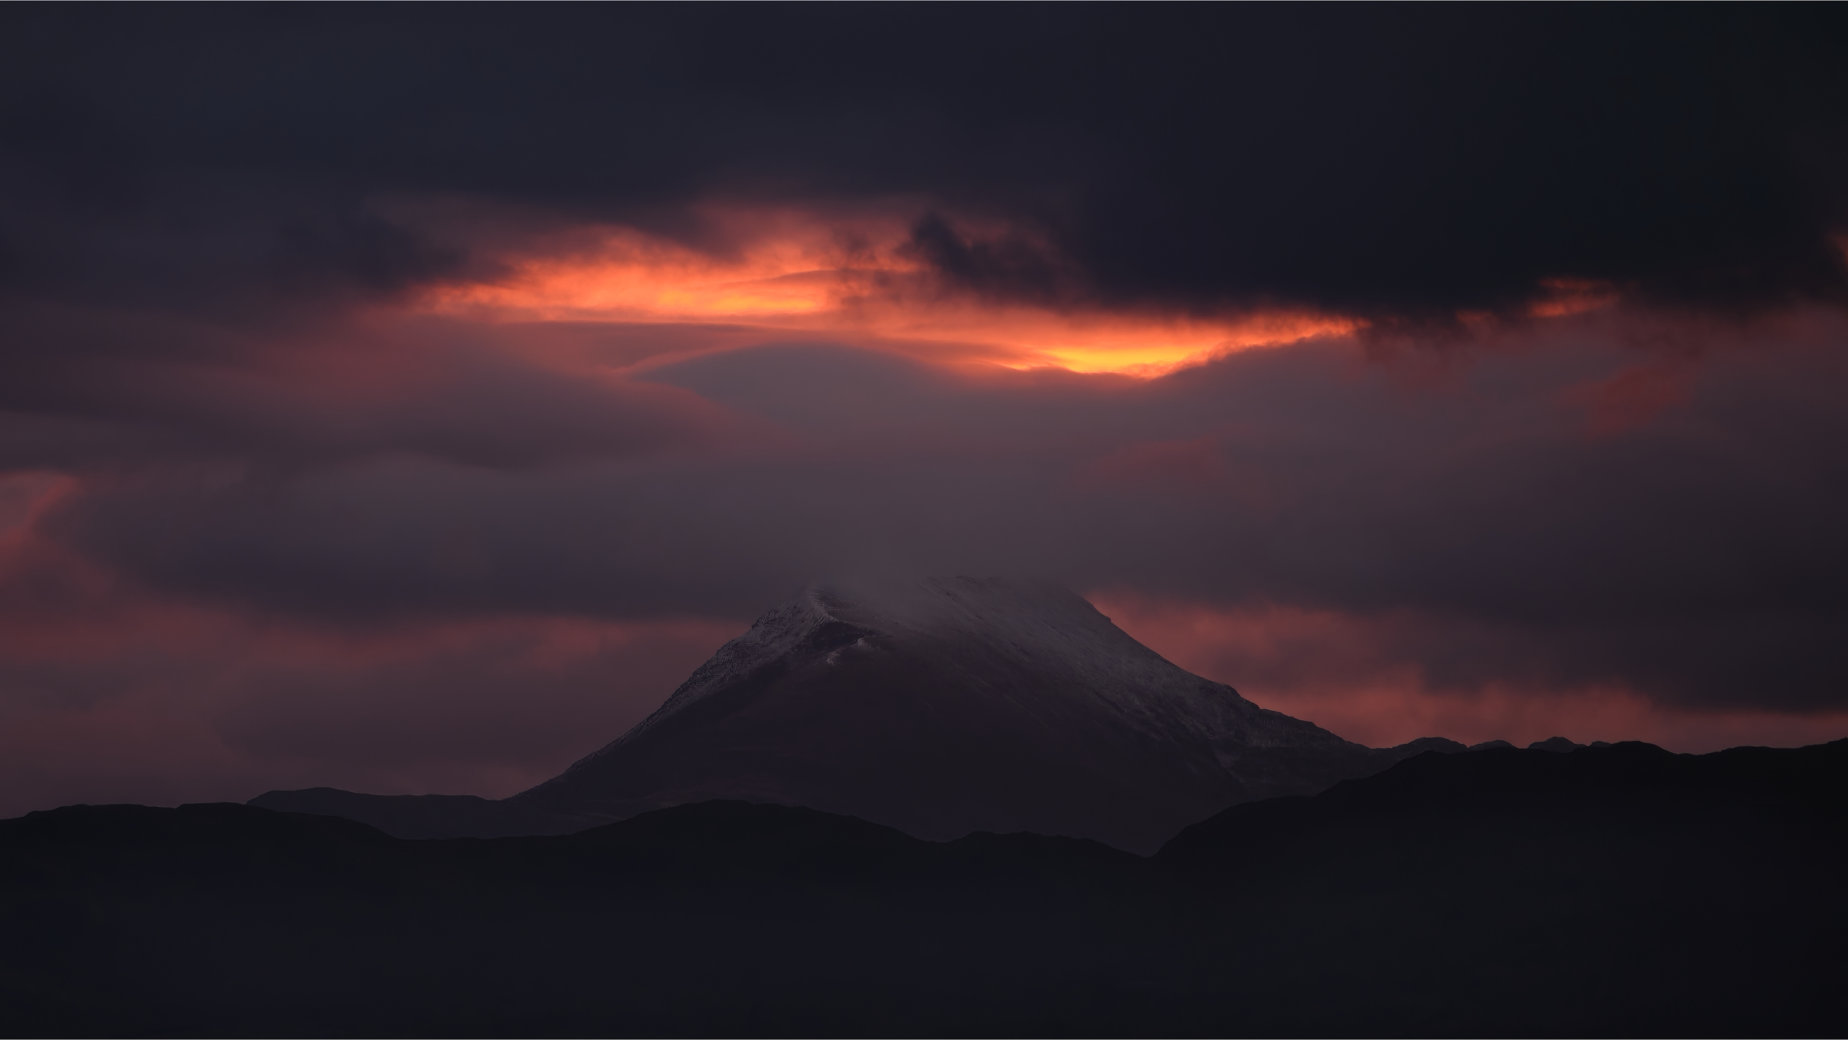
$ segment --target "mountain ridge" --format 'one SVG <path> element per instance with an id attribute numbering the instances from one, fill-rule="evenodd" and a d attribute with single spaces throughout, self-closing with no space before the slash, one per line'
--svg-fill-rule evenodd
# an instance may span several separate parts
<path id="1" fill-rule="evenodd" d="M 1015 579 L 958 577 L 815 583 L 769 610 L 707 660 L 646 719 L 545 782 L 499 802 L 275 791 L 251 800 L 255 806 L 352 816 L 401 835 L 426 837 L 568 832 L 674 804 L 723 799 L 806 806 L 892 825 L 920 837 L 944 839 L 975 831 L 1028 831 L 1100 840 L 1131 851 L 1151 851 L 1181 828 L 1229 805 L 1285 794 L 1309 794 L 1429 748 L 1461 751 L 1462 745 L 1432 737 L 1393 749 L 1369 749 L 1299 719 L 1255 705 L 1231 687 L 1188 673 L 1136 641 L 1080 596 L 1052 583 Z"/>
<path id="2" fill-rule="evenodd" d="M 0 823 L 0 1019 L 18 1035 L 1032 1035 L 1835 1036 L 1848 1021 L 1848 900 L 1838 879 L 1848 867 L 1848 740 L 1796 749 L 1743 748 L 1689 756 L 1646 745 L 1422 754 L 1314 796 L 1271 799 L 1226 809 L 1144 858 L 1070 838 L 982 834 L 930 843 L 869 821 L 809 809 L 724 802 L 679 806 L 566 836 L 407 842 L 349 822 L 234 805 L 74 807 Z"/>

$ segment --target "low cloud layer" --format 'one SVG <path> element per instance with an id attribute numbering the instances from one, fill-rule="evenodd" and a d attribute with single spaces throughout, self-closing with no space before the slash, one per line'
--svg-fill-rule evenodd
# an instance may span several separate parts
<path id="1" fill-rule="evenodd" d="M 1839 672 L 1799 673 L 1828 644 L 1846 561 L 1840 547 L 1843 422 L 1830 392 L 1843 378 L 1837 319 L 1820 316 L 1754 337 L 1751 349 L 1664 356 L 1624 345 L 1624 318 L 1582 319 L 1466 357 L 1382 363 L 1353 342 L 1329 341 L 1239 354 L 1155 381 L 1000 371 L 977 378 L 846 345 L 766 345 L 665 366 L 633 381 L 511 378 L 466 428 L 471 450 L 429 450 L 444 417 L 418 383 L 372 406 L 406 421 L 351 425 L 367 448 L 305 464 L 292 443 L 269 436 L 274 411 L 227 412 L 224 444 L 239 448 L 88 479 L 38 516 L 37 532 L 164 592 L 336 622 L 504 611 L 631 618 L 669 609 L 738 616 L 814 574 L 862 565 L 1035 570 L 1088 587 L 1119 583 L 1218 603 L 1268 602 L 1356 611 L 1411 609 L 1545 635 L 1565 672 L 1650 674 L 1664 696 L 1704 700 L 1740 696 L 1800 705 L 1833 697 Z M 703 442 L 607 443 L 604 423 L 568 424 L 574 408 L 632 425 L 640 402 L 679 396 L 708 421 Z M 1672 366 L 1683 389 L 1613 426 L 1627 373 Z M 1774 689 L 1745 691 L 1747 675 L 1778 676 Z M 1626 668 L 1624 646 L 1653 665 Z M 1737 640 L 1741 661 L 1721 668 Z"/>
<path id="2" fill-rule="evenodd" d="M 449 353 L 421 319 L 368 333 L 375 362 L 402 351 L 451 389 L 490 371 L 474 399 L 419 377 L 369 384 L 346 410 L 242 398 L 245 380 L 144 379 L 129 408 L 11 416 L 8 549 L 0 605 L 21 624 L 3 694 L 22 734 L 104 748 L 160 731 L 111 729 L 124 704 L 179 725 L 230 761 L 215 774 L 378 786 L 499 790 L 558 768 L 637 718 L 728 633 L 811 577 L 876 569 L 1042 574 L 1116 601 L 1152 603 L 1137 634 L 1162 647 L 1178 611 L 1248 620 L 1230 646 L 1266 644 L 1265 653 L 1231 658 L 1179 641 L 1177 655 L 1256 696 L 1362 736 L 1406 737 L 1378 721 L 1387 686 L 1410 698 L 1403 713 L 1473 738 L 1517 704 L 1603 704 L 1567 715 L 1624 732 L 1576 732 L 1578 738 L 1666 735 L 1705 744 L 1724 740 L 1677 717 L 1786 719 L 1752 732 L 1823 731 L 1848 708 L 1842 588 L 1848 580 L 1848 457 L 1844 457 L 1842 317 L 1821 310 L 1720 332 L 1662 317 L 1603 311 L 1480 342 L 1465 352 L 1384 357 L 1364 342 L 1336 339 L 1244 352 L 1156 379 L 948 368 L 850 343 L 766 343 L 662 365 L 640 375 L 570 378 L 522 356 L 522 330 L 474 329 Z M 644 630 L 690 624 L 695 636 L 583 652 L 561 674 L 531 664 L 550 632 Z M 328 647 L 382 640 L 412 648 L 397 659 L 350 658 Z M 44 422 L 89 423 L 110 436 L 30 435 Z M 209 637 L 165 635 L 166 618 L 210 618 Z M 292 638 L 323 648 L 272 658 Z M 1279 613 L 1322 625 L 1266 626 Z M 624 709 L 600 711 L 615 689 Z"/>

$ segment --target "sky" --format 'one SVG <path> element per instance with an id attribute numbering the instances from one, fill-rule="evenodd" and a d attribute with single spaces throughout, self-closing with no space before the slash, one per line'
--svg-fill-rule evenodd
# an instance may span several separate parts
<path id="1" fill-rule="evenodd" d="M 1182 665 L 1354 740 L 1647 739 L 1684 752 L 1848 737 L 1848 17 L 1830 7 L 759 6 L 27 8 L 0 11 L 0 815 L 74 802 L 236 800 L 288 786 L 507 795 L 546 778 L 639 720 L 721 643 L 811 579 L 871 570 L 1048 576 L 1086 595 L 1128 632 Z"/>

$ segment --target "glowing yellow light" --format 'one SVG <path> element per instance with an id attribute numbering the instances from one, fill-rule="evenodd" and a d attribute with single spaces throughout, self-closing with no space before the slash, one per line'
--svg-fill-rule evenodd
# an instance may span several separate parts
<path id="1" fill-rule="evenodd" d="M 729 254 L 714 256 L 627 229 L 609 231 L 595 248 L 557 257 L 536 257 L 514 263 L 510 275 L 496 282 L 449 286 L 423 299 L 424 309 L 487 320 L 672 323 L 725 322 L 795 332 L 873 337 L 891 343 L 958 345 L 962 354 L 1012 368 L 1056 367 L 1077 371 L 1151 375 L 1231 350 L 1354 331 L 1358 322 L 1324 315 L 1276 312 L 1211 320 L 1104 311 L 1064 312 L 1048 308 L 998 304 L 941 293 L 896 246 L 904 240 L 902 224 L 883 227 L 884 246 L 845 251 L 827 227 L 787 221 Z"/>

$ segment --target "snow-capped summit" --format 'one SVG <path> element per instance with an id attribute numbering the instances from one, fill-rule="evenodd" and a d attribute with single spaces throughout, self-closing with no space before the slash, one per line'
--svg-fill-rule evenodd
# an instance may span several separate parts
<path id="1" fill-rule="evenodd" d="M 822 649 L 824 664 L 839 668 L 843 658 L 870 655 L 895 645 L 941 645 L 945 652 L 935 662 L 939 667 L 968 673 L 977 665 L 992 666 L 994 656 L 1045 671 L 1067 672 L 1073 681 L 1067 693 L 1126 707 L 1138 703 L 1140 690 L 1179 678 L 1200 682 L 1129 637 L 1081 597 L 1056 584 L 1007 579 L 958 577 L 815 582 L 760 617 L 747 632 L 727 643 L 701 667 L 649 718 L 604 751 L 612 749 L 757 669 Z M 982 682 L 980 674 L 964 674 L 964 682 Z"/>
<path id="2" fill-rule="evenodd" d="M 1229 687 L 1189 674 L 1135 641 L 1074 592 L 1032 581 L 960 577 L 817 583 L 769 611 L 707 661 L 647 720 L 554 779 L 509 801 L 526 810 L 610 821 L 663 805 L 722 798 L 797 804 L 894 825 L 926 838 L 951 838 L 976 830 L 1027 831 L 1095 838 L 1130 849 L 1150 851 L 1182 826 L 1236 802 L 1280 794 L 1307 793 L 1383 766 L 1382 753 L 1343 740 L 1313 725 L 1253 705 Z"/>

